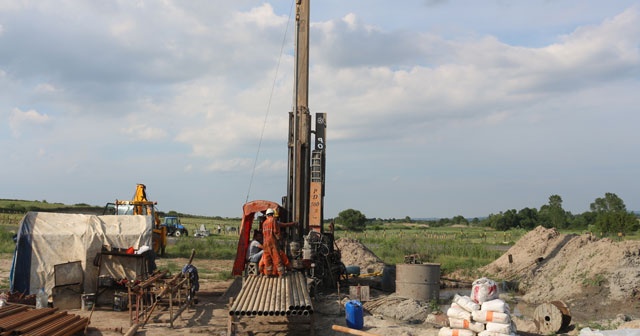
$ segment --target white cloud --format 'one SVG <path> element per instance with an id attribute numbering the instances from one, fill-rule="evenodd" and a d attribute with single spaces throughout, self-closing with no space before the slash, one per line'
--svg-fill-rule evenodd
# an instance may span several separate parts
<path id="1" fill-rule="evenodd" d="M 14 108 L 11 113 L 9 117 L 9 127 L 14 137 L 20 137 L 23 132 L 36 126 L 40 126 L 48 124 L 51 122 L 51 118 L 46 114 L 41 114 L 35 110 L 31 110 L 23 111 L 17 108 Z"/>
<path id="2" fill-rule="evenodd" d="M 524 201 L 529 195 L 561 193 L 563 186 L 544 184 L 548 175 L 556 181 L 569 180 L 576 175 L 559 168 L 550 173 L 549 167 L 581 166 L 584 178 L 606 174 L 607 164 L 600 162 L 598 171 L 588 158 L 600 155 L 621 167 L 639 168 L 638 162 L 616 155 L 639 145 L 633 136 L 621 138 L 638 119 L 632 110 L 638 103 L 640 21 L 637 7 L 619 9 L 630 1 L 605 5 L 588 1 L 571 12 L 567 3 L 549 2 L 534 7 L 524 4 L 505 6 L 486 4 L 472 17 L 461 15 L 461 5 L 446 1 L 428 9 L 422 2 L 400 6 L 379 0 L 370 3 L 329 1 L 312 7 L 309 106 L 312 112 L 328 112 L 327 145 L 328 205 L 358 208 L 375 217 L 443 215 L 459 200 L 459 195 L 483 201 L 456 206 L 455 214 L 477 211 L 476 216 L 507 208 L 512 200 Z M 12 135 L 22 139 L 2 145 L 4 152 L 33 153 L 40 149 L 56 163 L 42 168 L 13 153 L 16 164 L 35 170 L 29 176 L 64 173 L 70 166 L 77 175 L 99 175 L 95 162 L 117 150 L 120 159 L 101 166 L 135 167 L 141 171 L 167 157 L 181 158 L 155 174 L 158 181 L 171 181 L 195 191 L 206 182 L 221 189 L 235 190 L 252 168 L 260 145 L 256 170 L 265 188 L 286 173 L 288 112 L 291 108 L 293 81 L 292 32 L 287 30 L 289 7 L 276 2 L 85 2 L 72 0 L 63 2 L 0 2 L 0 87 L 5 94 L 0 104 Z M 609 174 L 608 185 L 624 188 L 624 174 Z M 374 181 L 388 184 L 389 191 L 383 195 L 367 188 Z M 235 208 L 221 200 L 220 210 L 204 205 L 204 213 Z M 528 8 L 533 18 L 555 13 L 547 22 L 521 16 Z M 136 140 L 136 154 L 121 150 Z M 565 162 L 568 151 L 577 160 Z M 520 196 L 511 193 L 518 187 L 524 190 Z M 539 181 L 534 186 L 516 181 Z M 284 52 L 279 54 L 286 33 Z M 594 133 L 602 145 L 594 144 Z"/>
<path id="3" fill-rule="evenodd" d="M 121 133 L 127 135 L 133 139 L 138 140 L 160 140 L 166 138 L 167 132 L 163 129 L 143 124 L 138 125 L 133 125 L 129 127 L 123 128 L 120 129 Z"/>

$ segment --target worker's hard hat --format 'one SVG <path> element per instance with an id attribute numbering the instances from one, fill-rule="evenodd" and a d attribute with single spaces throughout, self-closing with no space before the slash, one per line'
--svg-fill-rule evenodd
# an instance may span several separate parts
<path id="1" fill-rule="evenodd" d="M 266 215 L 270 215 L 274 214 L 274 210 L 270 208 L 266 210 Z"/>

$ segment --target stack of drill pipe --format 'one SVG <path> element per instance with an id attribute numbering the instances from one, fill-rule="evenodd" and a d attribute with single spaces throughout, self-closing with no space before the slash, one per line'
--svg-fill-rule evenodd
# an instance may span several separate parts
<path id="1" fill-rule="evenodd" d="M 313 313 L 313 309 L 310 296 L 307 290 L 306 279 L 302 273 L 292 273 L 282 277 L 250 276 L 245 282 L 237 297 L 231 305 L 228 315 L 235 316 L 269 316 L 300 315 L 308 315 Z"/>

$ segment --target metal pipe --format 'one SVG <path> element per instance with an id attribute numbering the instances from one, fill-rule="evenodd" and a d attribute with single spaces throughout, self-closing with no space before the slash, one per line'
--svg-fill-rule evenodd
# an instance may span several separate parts
<path id="1" fill-rule="evenodd" d="M 260 301 L 259 306 L 257 310 L 257 314 L 261 317 L 264 313 L 265 306 L 266 300 L 265 298 L 267 297 L 270 290 L 270 278 L 266 278 L 264 285 L 264 291 L 262 295 L 260 296 L 259 301 Z"/>
<path id="2" fill-rule="evenodd" d="M 279 280 L 281 287 L 281 299 L 279 309 L 282 316 L 286 315 L 287 295 L 286 279 L 281 279 Z"/>
<path id="3" fill-rule="evenodd" d="M 281 312 L 280 306 L 282 302 L 282 282 L 279 278 L 277 282 L 276 280 L 276 301 L 273 308 L 274 311 L 276 316 L 280 316 L 280 310 Z"/>
<path id="4" fill-rule="evenodd" d="M 240 292 L 233 305 L 229 312 L 229 315 L 239 315 L 244 312 L 243 307 L 250 293 L 251 289 L 253 289 L 252 284 L 256 280 L 251 276 L 247 281 L 242 287 Z"/>
<path id="5" fill-rule="evenodd" d="M 265 277 L 261 277 L 258 281 L 259 290 L 258 291 L 258 295 L 256 295 L 253 299 L 253 303 L 251 306 L 251 315 L 258 315 L 258 307 L 260 304 L 259 300 L 262 296 L 262 292 L 264 292 L 264 281 Z"/>
<path id="6" fill-rule="evenodd" d="M 301 273 L 301 282 L 302 280 L 304 286 L 304 290 L 303 292 L 306 308 L 307 310 L 311 310 L 311 312 L 313 308 L 312 303 L 310 296 L 310 294 L 308 288 L 306 277 Z"/>
<path id="7" fill-rule="evenodd" d="M 251 313 L 250 311 L 251 307 L 256 300 L 257 295 L 260 288 L 259 284 L 262 279 L 258 276 L 253 276 L 254 280 L 251 284 L 251 288 L 248 292 L 247 296 L 244 302 L 243 303 L 242 310 L 240 313 L 243 315 L 250 315 Z"/>
<path id="8" fill-rule="evenodd" d="M 254 295 L 249 299 L 251 300 L 246 301 L 245 304 L 244 310 L 246 311 L 246 315 L 254 315 L 254 307 L 256 304 L 259 293 L 259 292 L 261 288 L 260 284 L 262 283 L 263 279 L 262 277 L 259 277 L 253 285 L 254 289 L 253 291 Z"/>
<path id="9" fill-rule="evenodd" d="M 293 310 L 299 309 L 299 299 L 298 294 L 299 294 L 296 281 L 294 276 L 291 276 L 289 279 L 292 289 L 292 294 L 293 294 L 291 303 L 290 304 L 289 308 Z"/>
<path id="10" fill-rule="evenodd" d="M 291 293 L 291 287 L 287 277 L 283 279 L 285 287 L 285 302 L 283 303 L 285 310 L 286 315 L 290 315 L 291 311 L 290 310 L 290 303 L 292 294 Z"/>
<path id="11" fill-rule="evenodd" d="M 299 309 L 304 309 L 304 300 L 303 289 L 300 282 L 300 277 L 297 275 L 300 273 L 296 273 L 294 277 L 294 279 L 298 293 L 298 301 L 296 304 L 296 309 L 301 310 Z"/>
<path id="12" fill-rule="evenodd" d="M 254 293 L 257 287 L 258 279 L 255 277 L 249 277 L 245 283 L 246 291 L 244 287 L 240 291 L 242 298 L 236 309 L 233 313 L 236 315 L 245 315 L 247 310 L 247 306 L 249 302 L 254 302 L 250 299 L 255 295 Z"/>
<path id="13" fill-rule="evenodd" d="M 278 312 L 277 306 L 279 301 L 280 283 L 277 278 L 276 280 L 275 278 L 274 285 L 274 292 L 272 296 L 271 301 L 269 315 L 279 315 L 279 310 Z"/>

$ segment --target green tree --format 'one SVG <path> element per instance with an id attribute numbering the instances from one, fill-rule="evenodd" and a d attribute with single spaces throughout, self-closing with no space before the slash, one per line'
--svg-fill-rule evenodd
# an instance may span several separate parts
<path id="1" fill-rule="evenodd" d="M 541 225 L 545 227 L 566 228 L 568 223 L 567 220 L 567 213 L 562 207 L 562 198 L 558 195 L 551 195 L 549 198 L 549 203 L 541 207 L 539 213 L 539 217 Z"/>
<path id="2" fill-rule="evenodd" d="M 526 229 L 531 229 L 535 228 L 538 224 L 538 212 L 536 208 L 529 208 L 527 207 L 520 210 L 517 215 L 519 220 L 519 227 Z"/>
<path id="3" fill-rule="evenodd" d="M 604 233 L 611 233 L 620 232 L 624 233 L 636 231 L 638 228 L 638 222 L 635 216 L 631 213 L 627 211 L 623 200 L 614 193 L 606 193 L 603 198 L 597 198 L 590 206 L 591 211 L 595 214 L 595 229 Z"/>
<path id="4" fill-rule="evenodd" d="M 459 215 L 452 218 L 453 225 L 454 224 L 459 224 L 468 225 L 469 223 L 467 219 L 463 216 L 461 215 Z"/>
<path id="5" fill-rule="evenodd" d="M 347 230 L 356 231 L 361 231 L 365 229 L 366 225 L 366 216 L 358 210 L 350 209 L 345 210 L 341 211 L 336 219 L 336 223 L 343 225 Z"/>

